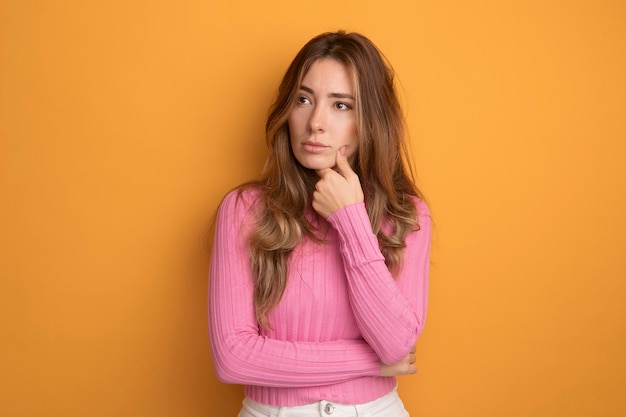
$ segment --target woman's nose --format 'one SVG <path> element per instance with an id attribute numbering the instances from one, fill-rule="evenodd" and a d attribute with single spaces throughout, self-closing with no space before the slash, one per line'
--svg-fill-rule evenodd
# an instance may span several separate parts
<path id="1" fill-rule="evenodd" d="M 325 131 L 326 126 L 326 122 L 324 113 L 322 108 L 318 106 L 315 106 L 312 111 L 308 123 L 308 127 L 311 132 L 321 132 Z"/>

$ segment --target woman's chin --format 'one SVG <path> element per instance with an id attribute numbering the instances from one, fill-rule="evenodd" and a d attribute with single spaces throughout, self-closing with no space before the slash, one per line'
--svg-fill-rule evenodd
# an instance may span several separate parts
<path id="1" fill-rule="evenodd" d="M 335 161 L 308 159 L 301 160 L 298 161 L 302 167 L 312 170 L 316 170 L 316 171 L 328 168 L 333 168 L 335 165 Z"/>

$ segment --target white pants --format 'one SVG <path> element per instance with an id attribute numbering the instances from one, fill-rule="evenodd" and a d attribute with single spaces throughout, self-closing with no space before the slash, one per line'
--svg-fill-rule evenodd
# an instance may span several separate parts
<path id="1" fill-rule="evenodd" d="M 403 404 L 394 388 L 392 392 L 374 401 L 362 404 L 348 405 L 327 401 L 321 401 L 314 403 L 301 406 L 292 406 L 286 407 L 265 405 L 254 401 L 248 398 L 243 399 L 242 408 L 237 417 L 409 417 L 409 413 L 405 409 Z"/>

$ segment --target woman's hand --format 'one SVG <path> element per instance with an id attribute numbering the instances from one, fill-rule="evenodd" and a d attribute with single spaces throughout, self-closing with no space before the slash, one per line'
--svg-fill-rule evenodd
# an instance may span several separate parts
<path id="1" fill-rule="evenodd" d="M 334 212 L 348 205 L 365 201 L 359 179 L 356 173 L 352 170 L 345 154 L 345 147 L 342 147 L 337 154 L 336 159 L 336 171 L 331 168 L 327 168 L 316 171 L 320 179 L 316 185 L 316 189 L 313 193 L 313 199 L 312 204 L 315 211 L 320 215 L 326 219 Z"/>
<path id="2" fill-rule="evenodd" d="M 387 365 L 388 364 L 381 364 L 380 372 L 380 376 L 386 377 L 393 376 L 398 376 L 415 374 L 417 372 L 417 368 L 414 364 L 416 360 L 415 353 L 415 348 L 414 346 L 410 353 L 406 356 L 400 361 L 396 363 Z"/>

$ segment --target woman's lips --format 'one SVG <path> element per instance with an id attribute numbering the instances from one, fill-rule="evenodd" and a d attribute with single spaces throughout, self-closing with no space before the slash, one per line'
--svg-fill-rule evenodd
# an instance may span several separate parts
<path id="1" fill-rule="evenodd" d="M 305 142 L 304 144 L 303 142 L 303 147 L 307 152 L 314 153 L 321 153 L 328 149 L 329 147 L 325 145 L 319 143 Z"/>

